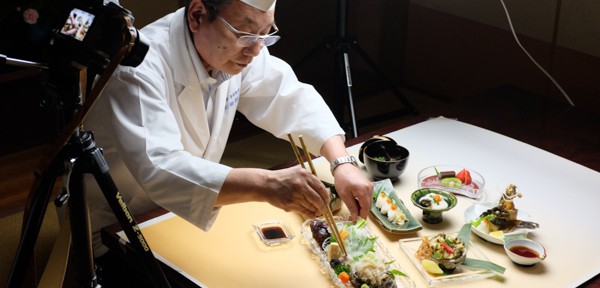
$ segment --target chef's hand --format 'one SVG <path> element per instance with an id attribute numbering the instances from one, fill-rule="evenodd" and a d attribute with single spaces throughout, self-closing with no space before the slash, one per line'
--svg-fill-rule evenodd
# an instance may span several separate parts
<path id="1" fill-rule="evenodd" d="M 350 220 L 355 221 L 359 215 L 362 219 L 367 219 L 371 207 L 373 191 L 373 183 L 367 179 L 361 171 L 356 166 L 349 164 L 344 164 L 337 167 L 333 172 L 335 182 L 335 188 L 340 197 L 351 213 Z"/>
<path id="2" fill-rule="evenodd" d="M 308 218 L 314 218 L 323 214 L 330 200 L 330 192 L 318 178 L 310 173 L 309 171 L 298 166 L 279 170 L 270 170 L 251 168 L 236 168 L 231 170 L 228 174 L 219 192 L 215 206 L 219 207 L 236 203 L 253 202 L 259 201 L 268 203 L 274 206 L 289 212 L 293 211 L 301 214 Z"/>
<path id="3" fill-rule="evenodd" d="M 330 192 L 316 176 L 312 175 L 309 171 L 298 166 L 272 171 L 268 175 L 269 179 L 266 182 L 267 186 L 265 187 L 268 197 L 267 202 L 274 206 L 289 212 L 292 211 L 297 212 L 310 219 L 323 214 L 330 200 Z"/>

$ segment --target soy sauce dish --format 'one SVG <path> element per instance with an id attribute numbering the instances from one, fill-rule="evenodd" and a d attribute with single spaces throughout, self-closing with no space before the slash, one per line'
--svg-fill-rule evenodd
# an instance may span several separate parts
<path id="1" fill-rule="evenodd" d="M 505 242 L 504 247 L 506 253 L 513 262 L 521 266 L 532 266 L 541 261 L 545 259 L 547 255 L 545 248 L 539 243 L 535 241 L 528 239 L 514 239 Z"/>
<path id="2" fill-rule="evenodd" d="M 260 239 L 265 245 L 270 246 L 275 246 L 283 244 L 293 239 L 295 236 L 293 232 L 283 221 L 277 220 L 269 220 L 259 223 L 253 225 L 253 226 Z"/>

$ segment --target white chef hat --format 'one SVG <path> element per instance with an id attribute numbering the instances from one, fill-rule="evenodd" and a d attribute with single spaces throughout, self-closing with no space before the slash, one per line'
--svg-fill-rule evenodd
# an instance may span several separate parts
<path id="1" fill-rule="evenodd" d="M 240 0 L 240 1 L 265 12 L 275 8 L 276 0 Z"/>

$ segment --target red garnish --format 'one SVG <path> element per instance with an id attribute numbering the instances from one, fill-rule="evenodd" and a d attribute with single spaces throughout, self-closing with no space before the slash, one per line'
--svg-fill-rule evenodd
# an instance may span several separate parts
<path id="1" fill-rule="evenodd" d="M 445 242 L 440 242 L 440 244 L 449 254 L 453 254 L 454 252 L 454 250 Z"/>
<path id="2" fill-rule="evenodd" d="M 472 183 L 472 179 L 469 171 L 465 169 L 462 169 L 456 176 L 456 178 L 460 179 L 463 184 L 468 185 Z"/>

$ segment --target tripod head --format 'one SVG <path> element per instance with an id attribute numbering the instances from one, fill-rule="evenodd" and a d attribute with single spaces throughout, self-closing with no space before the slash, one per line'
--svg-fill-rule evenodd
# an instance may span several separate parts
<path id="1" fill-rule="evenodd" d="M 59 112 L 59 133 L 70 120 L 80 121 L 83 119 L 72 119 L 78 109 L 84 105 L 83 97 L 91 92 L 92 86 L 80 87 L 81 83 L 93 83 L 94 78 L 104 72 L 109 75 L 113 73 L 109 68 L 117 65 L 136 66 L 142 62 L 149 48 L 147 44 L 140 40 L 138 31 L 133 25 L 134 19 L 129 11 L 114 3 L 110 2 L 104 5 L 102 0 L 69 0 L 62 3 L 55 14 L 58 16 L 47 45 L 43 48 L 42 57 L 44 63 L 40 63 L 10 58 L 0 54 L 0 64 L 4 63 L 17 66 L 39 68 L 42 72 L 42 84 L 46 92 L 40 103 L 42 107 L 56 107 Z M 84 72 L 85 79 L 81 77 L 80 72 Z"/>

